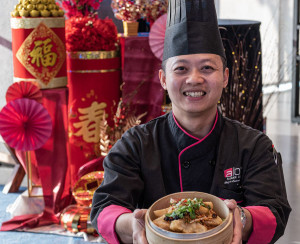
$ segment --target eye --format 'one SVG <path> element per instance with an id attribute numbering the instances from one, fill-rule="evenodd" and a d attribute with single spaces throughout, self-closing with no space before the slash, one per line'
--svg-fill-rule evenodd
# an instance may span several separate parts
<path id="1" fill-rule="evenodd" d="M 213 67 L 209 65 L 205 65 L 207 66 L 203 66 L 202 70 L 206 70 L 207 71 L 211 70 L 211 71 L 215 70 L 214 67 Z"/>
<path id="2" fill-rule="evenodd" d="M 188 69 L 184 66 L 178 66 L 174 68 L 174 72 L 183 72 L 187 70 Z"/>

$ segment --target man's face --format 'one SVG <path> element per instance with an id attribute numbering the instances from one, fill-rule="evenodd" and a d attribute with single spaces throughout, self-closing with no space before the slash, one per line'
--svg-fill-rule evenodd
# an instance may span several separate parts
<path id="1" fill-rule="evenodd" d="M 216 113 L 217 104 L 221 96 L 223 88 L 225 88 L 228 82 L 228 68 L 226 68 L 224 72 L 222 60 L 220 56 L 213 54 L 193 54 L 189 55 L 184 55 L 173 57 L 168 59 L 166 65 L 166 72 L 160 70 L 159 75 L 162 87 L 167 90 L 172 103 L 172 109 L 176 117 L 177 116 L 196 116 L 200 114 L 204 114 L 207 112 Z"/>

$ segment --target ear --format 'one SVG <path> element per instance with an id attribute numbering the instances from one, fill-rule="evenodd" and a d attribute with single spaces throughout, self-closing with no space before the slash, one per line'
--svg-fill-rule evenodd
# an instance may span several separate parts
<path id="1" fill-rule="evenodd" d="M 224 73 L 223 78 L 224 78 L 223 81 L 223 88 L 224 88 L 228 85 L 229 73 L 229 69 L 226 67 L 223 73 Z"/>
<path id="2" fill-rule="evenodd" d="M 159 77 L 161 85 L 165 91 L 166 89 L 167 91 L 166 81 L 166 77 L 165 73 L 161 68 L 159 71 Z"/>

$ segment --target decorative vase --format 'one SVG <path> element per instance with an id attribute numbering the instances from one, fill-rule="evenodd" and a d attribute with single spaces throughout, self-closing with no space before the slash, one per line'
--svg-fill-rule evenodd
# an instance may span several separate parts
<path id="1" fill-rule="evenodd" d="M 137 21 L 131 22 L 127 21 L 123 21 L 124 36 L 137 36 L 138 34 L 139 21 L 138 23 Z"/>

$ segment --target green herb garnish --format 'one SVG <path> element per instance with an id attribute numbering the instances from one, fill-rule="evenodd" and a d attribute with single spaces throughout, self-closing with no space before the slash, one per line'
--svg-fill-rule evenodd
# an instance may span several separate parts
<path id="1" fill-rule="evenodd" d="M 207 208 L 210 209 L 210 206 L 203 203 L 203 199 L 199 199 L 195 198 L 193 199 L 183 199 L 174 205 L 175 208 L 173 212 L 169 214 L 166 214 L 166 217 L 170 217 L 174 219 L 182 219 L 188 214 L 191 219 L 196 219 L 196 215 L 195 211 L 197 210 L 202 206 Z"/>

